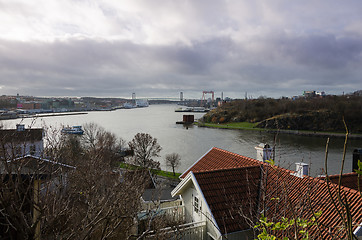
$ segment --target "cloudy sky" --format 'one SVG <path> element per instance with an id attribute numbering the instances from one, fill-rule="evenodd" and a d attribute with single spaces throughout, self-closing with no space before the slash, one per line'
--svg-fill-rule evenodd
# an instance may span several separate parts
<path id="1" fill-rule="evenodd" d="M 262 95 L 272 97 L 299 95 L 305 90 L 314 90 L 337 94 L 347 93 L 362 89 L 362 0 L 305 0 L 301 1 L 279 0 L 223 0 L 98 0 L 61 0 L 12 1 L 0 0 L 0 94 L 12 95 L 59 96 L 98 96 L 131 97 L 132 91 L 141 97 L 178 97 L 181 90 L 186 98 L 201 98 L 202 90 L 213 90 L 219 97 L 223 91 L 225 96 L 236 98 L 244 97 L 246 91 L 249 96 L 257 97 Z"/>

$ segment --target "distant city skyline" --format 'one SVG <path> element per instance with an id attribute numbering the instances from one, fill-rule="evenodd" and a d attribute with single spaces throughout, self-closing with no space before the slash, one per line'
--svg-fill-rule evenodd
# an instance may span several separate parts
<path id="1" fill-rule="evenodd" d="M 223 0 L 199 1 L 129 0 L 115 1 L 110 0 L 72 1 L 39 0 L 33 1 L 0 1 L 0 90 L 0 95 L 59 96 L 81 97 L 86 96 L 131 98 L 133 91 L 141 98 L 178 98 L 181 91 L 186 99 L 200 99 L 204 90 L 215 91 L 215 97 L 220 97 L 222 91 L 225 97 L 244 98 L 245 92 L 254 98 L 261 96 L 277 98 L 283 96 L 289 97 L 302 94 L 306 90 L 322 91 L 338 95 L 362 89 L 362 2 L 358 0 L 345 2 L 336 0 L 308 1 L 289 1 L 285 0 L 269 1 Z"/>
<path id="2" fill-rule="evenodd" d="M 245 92 L 239 96 L 233 97 L 228 96 L 223 92 L 215 92 L 215 99 L 219 98 L 222 99 L 246 99 L 244 98 L 252 99 L 256 99 L 261 97 L 274 98 L 279 98 L 288 97 L 288 98 L 305 96 L 303 91 L 298 94 L 287 96 L 280 96 L 274 97 L 266 95 L 262 95 L 256 96 L 249 94 Z M 49 96 L 21 95 L 19 93 L 19 97 L 23 97 L 46 98 L 55 98 L 53 99 L 62 98 L 82 98 L 86 97 L 103 98 L 116 98 L 133 100 L 133 94 L 130 96 Z M 163 100 L 180 101 L 180 92 L 178 92 L 178 96 L 160 97 L 139 96 L 135 95 L 135 99 L 140 99 L 159 100 Z M 362 91 L 362 90 L 356 90 L 352 92 L 331 93 L 327 93 L 323 91 L 319 91 L 313 90 L 309 91 L 309 90 L 305 92 L 314 92 L 318 95 L 342 95 L 355 93 L 357 91 Z M 202 100 L 202 93 L 200 97 L 195 93 L 196 98 L 191 96 L 187 98 L 183 97 L 183 100 Z M 3 94 L 6 96 L 15 96 L 17 95 L 11 94 Z M 210 96 L 206 95 L 206 99 L 211 99 L 211 94 Z"/>

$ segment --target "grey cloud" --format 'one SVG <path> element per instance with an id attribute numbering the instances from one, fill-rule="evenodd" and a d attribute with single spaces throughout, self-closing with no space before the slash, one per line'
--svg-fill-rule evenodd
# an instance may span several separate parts
<path id="1" fill-rule="evenodd" d="M 97 39 L 80 39 L 71 41 L 39 42 L 22 42 L 0 41 L 0 85 L 10 86 L 28 94 L 41 95 L 55 95 L 128 96 L 135 91 L 145 95 L 162 96 L 179 90 L 195 92 L 197 98 L 198 91 L 207 90 L 234 92 L 240 97 L 240 92 L 246 91 L 267 94 L 262 92 L 269 90 L 273 93 L 289 92 L 293 89 L 300 89 L 327 84 L 332 87 L 341 83 L 341 79 L 350 86 L 362 87 L 359 81 L 361 72 L 355 65 L 360 62 L 362 46 L 358 38 L 342 38 L 338 39 L 332 36 L 287 37 L 279 34 L 279 36 L 268 36 L 251 40 L 259 43 L 262 48 L 262 52 L 247 48 L 243 42 L 235 42 L 227 37 L 222 38 L 218 37 L 208 39 L 203 41 L 195 41 L 189 46 L 179 44 L 168 46 L 159 46 L 136 44 L 129 41 L 108 41 Z M 154 86 L 163 86 L 159 90 Z"/>
<path id="2" fill-rule="evenodd" d="M 342 68 L 346 67 L 348 64 L 356 62 L 361 62 L 362 44 L 362 38 L 348 38 L 350 37 L 337 38 L 332 35 L 313 35 L 307 37 L 290 39 L 287 43 L 282 45 L 282 51 L 287 55 L 291 56 L 299 63 L 305 65 L 329 69 Z"/>

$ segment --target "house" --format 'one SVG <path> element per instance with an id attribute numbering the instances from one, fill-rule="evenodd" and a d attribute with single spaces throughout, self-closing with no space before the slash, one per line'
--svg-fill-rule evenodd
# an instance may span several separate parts
<path id="1" fill-rule="evenodd" d="M 40 211 L 38 205 L 40 198 L 49 191 L 56 189 L 60 192 L 59 189 L 65 189 L 67 180 L 67 171 L 75 169 L 75 167 L 39 157 L 29 155 L 9 160 L 2 160 L 0 167 L 0 185 L 2 201 L 0 203 L 0 207 L 8 212 L 12 212 L 10 216 L 1 215 L 0 220 L 0 238 L 5 237 L 9 237 L 9 239 L 19 239 L 18 231 L 14 230 L 19 226 L 22 226 L 24 219 L 29 219 L 26 221 L 32 221 L 34 225 L 34 230 L 32 238 L 36 239 L 40 239 Z M 9 222 L 15 227 L 11 228 L 7 227 Z"/>
<path id="2" fill-rule="evenodd" d="M 0 129 L 0 158 L 7 159 L 12 159 L 29 155 L 33 156 L 38 157 L 42 156 L 43 152 L 43 137 L 44 133 L 43 129 L 38 128 L 26 129 L 24 125 L 20 124 L 16 124 L 16 129 Z"/>
<path id="3" fill-rule="evenodd" d="M 330 181 L 311 177 L 303 174 L 305 164 L 298 164 L 298 172 L 289 170 L 269 164 L 265 161 L 249 158 L 214 147 L 210 150 L 181 175 L 182 180 L 172 192 L 173 196 L 179 195 L 185 208 L 184 210 L 186 222 L 198 224 L 203 223 L 206 229 L 203 239 L 255 239 L 253 227 L 261 216 L 267 217 L 270 221 L 278 222 L 284 217 L 291 219 L 312 219 L 315 213 L 321 211 L 321 215 L 314 224 L 307 228 L 311 239 L 320 239 L 345 238 L 345 225 L 339 214 L 345 215 L 346 210 L 351 212 L 352 230 L 356 236 L 362 236 L 361 224 L 362 220 L 362 195 L 357 191 L 346 186 L 340 186 Z M 347 209 L 340 204 L 337 196 L 339 192 L 343 203 L 348 203 Z M 259 153 L 267 153 L 272 156 L 259 145 Z M 264 145 L 264 149 L 270 149 L 268 145 Z M 275 232 L 277 236 L 283 232 Z M 292 230 L 285 230 L 284 234 Z"/>
<path id="4" fill-rule="evenodd" d="M 61 189 L 65 189 L 66 186 L 67 172 L 76 168 L 71 166 L 43 158 L 43 129 L 25 129 L 24 125 L 17 125 L 17 129 L 0 129 L 0 184 L 1 196 L 0 207 L 6 213 L 12 214 L 1 214 L 0 219 L 0 238 L 8 238 L 15 239 L 20 238 L 25 235 L 35 239 L 40 239 L 40 218 L 39 201 L 44 194 L 55 189 L 61 193 Z M 19 230 L 27 222 L 31 222 L 34 226 L 27 229 L 23 229 L 21 234 Z M 9 223 L 13 226 L 9 229 Z"/>
<path id="5" fill-rule="evenodd" d="M 341 175 L 341 185 L 345 187 L 359 191 L 359 187 L 362 191 L 362 176 L 359 176 L 356 172 L 352 172 L 350 173 L 346 173 Z M 329 178 L 330 181 L 335 184 L 338 184 L 339 182 L 340 175 L 339 174 L 337 175 L 330 175 Z M 318 177 L 323 180 L 327 179 L 325 177 L 325 176 L 321 176 L 323 177 Z"/>

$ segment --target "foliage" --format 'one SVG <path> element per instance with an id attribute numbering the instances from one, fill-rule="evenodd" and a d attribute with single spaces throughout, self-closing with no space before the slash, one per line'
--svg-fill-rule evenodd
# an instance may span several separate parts
<path id="1" fill-rule="evenodd" d="M 293 219 L 289 219 L 282 216 L 281 221 L 275 222 L 268 220 L 269 219 L 262 214 L 258 222 L 254 227 L 259 230 L 260 234 L 257 236 L 259 240 L 276 240 L 279 235 L 283 236 L 283 240 L 291 239 L 290 236 L 286 236 L 285 232 L 290 229 L 293 230 L 295 235 L 299 235 L 302 236 L 298 239 L 306 240 L 310 239 L 308 232 L 308 227 L 316 224 L 317 218 L 321 216 L 322 212 L 317 212 L 311 219 L 307 220 L 299 218 Z"/>
<path id="2" fill-rule="evenodd" d="M 356 173 L 360 176 L 362 175 L 362 163 L 359 159 L 358 161 L 358 169 L 355 169 Z"/>
<path id="3" fill-rule="evenodd" d="M 256 124 L 255 123 L 241 122 L 234 122 L 221 124 L 215 123 L 207 123 L 201 122 L 200 121 L 199 126 L 208 127 L 218 128 L 229 129 L 257 129 L 255 128 Z"/>
<path id="4" fill-rule="evenodd" d="M 348 125 L 352 132 L 362 132 L 362 124 L 360 120 L 362 113 L 362 96 L 356 95 L 347 95 L 345 96 L 329 96 L 322 98 L 302 98 L 295 100 L 282 98 L 282 99 L 263 98 L 248 100 L 236 100 L 225 104 L 205 114 L 202 120 L 207 123 L 224 123 L 239 122 L 260 123 L 258 127 L 262 127 L 280 129 L 309 130 L 318 131 L 344 131 L 343 123 L 340 120 L 343 115 Z"/>

